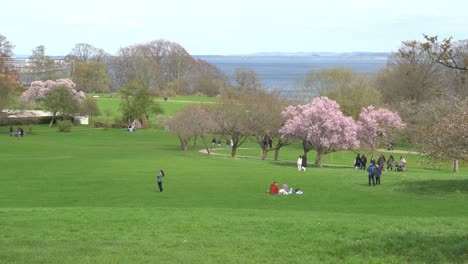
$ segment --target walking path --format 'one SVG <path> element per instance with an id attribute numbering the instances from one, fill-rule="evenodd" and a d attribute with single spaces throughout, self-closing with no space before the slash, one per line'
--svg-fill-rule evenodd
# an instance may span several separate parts
<path id="1" fill-rule="evenodd" d="M 420 153 L 414 151 L 398 150 L 393 150 L 389 151 L 385 149 L 377 149 L 376 152 L 394 153 L 401 154 L 405 154 L 420 155 Z M 215 150 L 219 148 L 215 148 L 211 150 L 211 155 L 216 156 L 231 157 L 231 153 L 227 154 L 217 153 L 216 152 L 212 150 Z M 240 158 L 253 159 L 261 160 L 261 157 L 257 156 L 236 155 L 236 158 Z M 323 166 L 332 167 L 346 167 L 353 168 L 353 166 L 340 165 L 334 164 L 325 164 L 324 162 Z M 294 160 L 277 160 L 280 162 L 285 162 L 294 164 L 297 162 Z M 199 153 L 207 154 L 209 153 L 205 149 L 200 149 Z M 254 148 L 238 148 L 238 150 L 243 149 L 256 149 Z M 272 161 L 275 159 L 270 158 L 266 158 L 266 160 L 270 160 Z"/>
<path id="2" fill-rule="evenodd" d="M 250 156 L 240 155 L 236 155 L 236 158 L 240 158 L 253 159 L 261 160 L 261 157 L 257 156 Z M 328 164 L 324 163 L 321 165 L 328 167 L 344 167 L 353 168 L 353 166 L 340 165 L 334 164 Z M 216 156 L 231 157 L 231 154 L 224 154 L 218 153 L 211 151 L 211 155 Z M 283 160 L 279 159 L 278 162 L 283 162 L 287 163 L 296 164 L 296 161 L 294 160 Z M 208 154 L 208 153 L 205 148 L 198 151 L 204 154 Z M 238 148 L 238 150 L 241 149 L 256 149 L 254 148 Z M 271 158 L 267 158 L 264 160 L 268 160 L 273 161 L 275 160 Z M 314 164 L 310 164 L 310 166 L 317 166 Z"/>
<path id="3" fill-rule="evenodd" d="M 391 154 L 391 153 L 404 154 L 421 155 L 421 153 L 414 151 L 398 150 L 389 150 L 391 151 L 384 149 L 377 149 L 376 152 L 383 152 Z"/>

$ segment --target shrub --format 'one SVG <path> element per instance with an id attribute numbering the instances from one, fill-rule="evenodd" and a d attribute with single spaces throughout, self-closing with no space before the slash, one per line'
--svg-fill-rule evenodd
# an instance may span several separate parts
<path id="1" fill-rule="evenodd" d="M 71 121 L 69 120 L 57 120 L 58 130 L 60 132 L 70 132 L 73 125 Z"/>

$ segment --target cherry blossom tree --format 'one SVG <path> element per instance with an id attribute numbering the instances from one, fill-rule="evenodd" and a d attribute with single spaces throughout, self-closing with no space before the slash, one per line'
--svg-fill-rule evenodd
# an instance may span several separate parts
<path id="1" fill-rule="evenodd" d="M 424 137 L 420 139 L 423 152 L 434 160 L 437 161 L 442 161 L 453 160 L 453 171 L 457 173 L 459 169 L 458 160 L 468 162 L 468 100 L 466 99 L 456 103 L 453 110 L 443 118 L 442 118 L 432 126 L 427 128 L 423 132 Z"/>
<path id="2" fill-rule="evenodd" d="M 322 167 L 322 158 L 325 154 L 344 149 L 353 149 L 359 147 L 359 142 L 357 139 L 358 126 L 351 117 L 347 117 L 342 113 L 338 104 L 334 101 L 322 96 L 314 99 L 308 104 L 287 107 L 281 114 L 287 119 L 285 124 L 280 131 L 283 135 L 302 140 L 303 147 L 305 156 L 311 149 L 315 149 L 317 153 L 315 163 Z"/>
<path id="3" fill-rule="evenodd" d="M 35 102 L 37 103 L 44 99 L 47 92 L 53 88 L 58 86 L 68 88 L 72 94 L 74 98 L 81 102 L 85 97 L 84 92 L 75 90 L 76 85 L 69 79 L 59 79 L 55 81 L 51 80 L 43 81 L 38 81 L 32 82 L 30 88 L 22 93 L 20 100 L 24 103 L 28 103 Z"/>
<path id="4" fill-rule="evenodd" d="M 395 130 L 401 129 L 405 127 L 405 125 L 398 114 L 387 109 L 380 109 L 376 110 L 373 106 L 369 106 L 362 109 L 358 119 L 359 133 L 358 138 L 361 143 L 362 144 L 366 145 L 370 148 L 372 153 L 373 153 L 377 146 L 383 141 L 388 139 L 389 134 Z"/>

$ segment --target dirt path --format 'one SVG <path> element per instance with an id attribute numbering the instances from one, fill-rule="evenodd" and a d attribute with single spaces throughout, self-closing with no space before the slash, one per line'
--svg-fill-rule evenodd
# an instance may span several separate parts
<path id="1" fill-rule="evenodd" d="M 261 160 L 261 157 L 257 156 L 250 156 L 240 155 L 236 155 L 236 158 L 241 158 L 252 159 Z M 323 166 L 330 167 L 346 167 L 353 168 L 353 166 L 340 165 L 332 164 L 328 164 L 324 163 Z M 212 151 L 211 154 L 211 155 L 216 156 L 231 157 L 231 155 L 229 154 L 225 154 L 217 153 Z M 280 159 L 276 161 L 278 162 L 282 162 L 287 163 L 296 164 L 296 161 L 294 160 L 282 160 Z M 209 153 L 205 150 L 207 149 L 202 149 L 198 151 L 200 152 L 199 153 L 207 154 Z M 266 158 L 265 160 L 273 161 L 275 160 L 271 158 Z M 240 149 L 255 149 L 253 148 L 237 148 Z M 316 167 L 315 166 L 317 165 L 311 164 L 308 165 Z"/>
<path id="2" fill-rule="evenodd" d="M 400 154 L 408 154 L 417 155 L 421 155 L 421 153 L 414 151 L 398 150 L 389 150 L 391 151 L 384 149 L 377 149 L 376 152 L 384 152 L 389 154 L 393 153 Z"/>

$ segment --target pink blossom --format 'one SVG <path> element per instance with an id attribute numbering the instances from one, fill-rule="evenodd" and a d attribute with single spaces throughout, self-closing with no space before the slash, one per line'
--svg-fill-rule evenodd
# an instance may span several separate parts
<path id="1" fill-rule="evenodd" d="M 351 149 L 356 148 L 360 145 L 357 136 L 358 126 L 351 117 L 346 117 L 341 111 L 338 103 L 326 97 L 319 97 L 312 100 L 312 102 L 304 105 L 293 106 L 289 106 L 281 113 L 287 120 L 284 126 L 281 128 L 280 133 L 303 141 L 304 149 L 304 153 L 313 148 L 318 152 L 316 163 L 321 164 L 321 158 L 324 154 L 343 149 Z"/>
<path id="2" fill-rule="evenodd" d="M 55 81 L 51 80 L 43 81 L 36 81 L 32 82 L 30 88 L 21 94 L 20 101 L 27 103 L 32 102 L 37 102 L 44 98 L 45 94 L 54 87 L 58 86 L 65 87 L 71 90 L 72 94 L 73 94 L 74 98 L 80 101 L 86 97 L 83 91 L 76 91 L 74 88 L 77 86 L 69 79 L 59 79 Z"/>
<path id="3" fill-rule="evenodd" d="M 373 151 L 379 143 L 379 135 L 382 140 L 387 139 L 388 132 L 392 129 L 401 129 L 405 127 L 405 125 L 402 121 L 398 114 L 391 111 L 387 109 L 382 109 L 376 110 L 373 106 L 369 106 L 362 109 L 359 115 L 358 123 L 359 127 L 359 133 L 358 137 L 361 142 L 369 146 Z"/>

